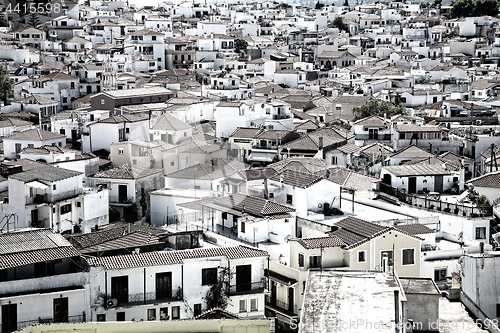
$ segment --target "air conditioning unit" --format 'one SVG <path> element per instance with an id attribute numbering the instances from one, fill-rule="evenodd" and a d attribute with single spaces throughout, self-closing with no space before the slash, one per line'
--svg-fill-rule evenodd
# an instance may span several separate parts
<path id="1" fill-rule="evenodd" d="M 117 307 L 118 303 L 118 300 L 115 298 L 110 298 L 112 299 L 108 299 L 106 304 L 108 308 L 110 308 Z"/>

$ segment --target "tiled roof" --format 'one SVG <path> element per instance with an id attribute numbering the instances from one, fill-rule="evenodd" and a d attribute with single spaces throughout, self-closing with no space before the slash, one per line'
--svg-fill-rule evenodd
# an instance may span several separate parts
<path id="1" fill-rule="evenodd" d="M 263 131 L 263 129 L 259 128 L 238 127 L 237 127 L 235 131 L 230 135 L 230 137 L 237 138 L 241 138 L 250 139 L 254 138 L 257 134 Z"/>
<path id="2" fill-rule="evenodd" d="M 328 236 L 324 237 L 306 238 L 301 238 L 291 239 L 292 241 L 296 241 L 300 244 L 306 249 L 317 249 L 323 247 L 323 248 L 330 247 L 343 247 L 347 244 L 343 240 L 336 236 Z"/>
<path id="3" fill-rule="evenodd" d="M 433 164 L 419 163 L 421 164 L 405 165 L 384 166 L 383 169 L 397 177 L 413 176 L 442 175 L 448 175 L 452 173 L 445 169 L 439 164 Z"/>
<path id="4" fill-rule="evenodd" d="M 151 129 L 156 130 L 174 131 L 178 131 L 188 129 L 192 127 L 186 123 L 167 113 L 164 113 L 159 117 L 151 128 Z"/>
<path id="5" fill-rule="evenodd" d="M 260 198 L 241 194 L 237 193 L 229 196 L 215 199 L 214 202 L 218 205 L 229 208 L 256 216 L 264 216 L 287 213 L 290 212 L 295 212 L 294 208 L 283 205 L 270 201 Z"/>
<path id="6" fill-rule="evenodd" d="M 47 164 L 45 163 L 34 161 L 27 159 L 19 159 L 17 160 L 12 160 L 6 161 L 6 160 L 2 162 L 3 165 L 7 165 L 12 166 L 16 165 L 21 166 L 23 171 L 30 171 L 28 170 L 43 168 L 47 166 Z"/>
<path id="7" fill-rule="evenodd" d="M 396 131 L 401 133 L 405 133 L 426 132 L 441 132 L 441 128 L 438 126 L 421 126 L 414 124 L 396 124 Z"/>
<path id="8" fill-rule="evenodd" d="M 303 188 L 307 188 L 322 180 L 322 177 L 307 173 L 297 171 L 288 169 L 284 169 L 281 173 L 277 174 L 269 179 L 277 182 L 282 181 L 284 184 L 289 185 L 296 187 Z"/>
<path id="9" fill-rule="evenodd" d="M 346 154 L 351 154 L 360 150 L 361 149 L 360 147 L 353 144 L 349 144 L 349 143 L 347 144 L 339 147 L 336 149 Z"/>
<path id="10" fill-rule="evenodd" d="M 314 130 L 318 129 L 319 126 L 315 124 L 312 120 L 309 119 L 302 123 L 294 123 L 294 129 L 297 130 Z"/>
<path id="11" fill-rule="evenodd" d="M 398 158 L 408 158 L 412 159 L 421 158 L 431 157 L 435 155 L 415 145 L 411 145 L 402 149 L 391 155 L 391 158 L 397 157 Z"/>
<path id="12" fill-rule="evenodd" d="M 395 226 L 396 229 L 404 232 L 410 235 L 417 235 L 424 234 L 435 233 L 435 231 L 422 224 L 418 223 L 411 223 L 407 224 L 402 224 Z"/>
<path id="13" fill-rule="evenodd" d="M 280 172 L 284 170 L 293 170 L 301 172 L 310 173 L 315 173 L 322 170 L 326 170 L 326 164 L 324 160 L 316 158 L 308 157 L 292 157 L 294 158 L 289 158 L 273 163 L 268 166 L 272 168 L 277 171 L 275 172 Z"/>
<path id="14" fill-rule="evenodd" d="M 354 125 L 376 126 L 382 126 L 386 125 L 386 121 L 388 123 L 389 121 L 384 120 L 384 118 L 379 116 L 373 115 L 372 116 L 366 117 L 355 122 Z"/>
<path id="15" fill-rule="evenodd" d="M 89 265 L 98 267 L 101 266 L 109 270 L 131 268 L 157 266 L 177 264 L 182 264 L 184 259 L 190 259 L 216 257 L 226 257 L 231 260 L 236 259 L 263 257 L 268 257 L 268 252 L 245 246 L 239 246 L 235 247 L 226 247 L 172 251 L 152 252 L 95 258 L 88 258 Z"/>
<path id="16" fill-rule="evenodd" d="M 83 174 L 83 173 L 54 166 L 48 165 L 46 167 L 33 169 L 8 176 L 10 178 L 25 182 L 25 183 L 37 180 L 49 182 L 55 182 L 69 178 L 78 176 Z"/>
<path id="17" fill-rule="evenodd" d="M 12 134 L 13 135 L 4 138 L 4 140 L 11 140 L 42 141 L 66 138 L 66 136 L 60 134 L 42 130 L 37 128 L 33 129 L 30 129 Z"/>
<path id="18" fill-rule="evenodd" d="M 148 117 L 146 115 L 140 114 L 124 114 L 120 115 L 115 115 L 88 125 L 89 126 L 91 126 L 97 123 L 112 123 L 114 124 L 127 122 L 128 123 L 133 122 L 144 121 L 148 121 Z"/>
<path id="19" fill-rule="evenodd" d="M 162 174 L 163 169 L 154 169 L 146 168 L 128 163 L 127 164 L 121 165 L 115 168 L 98 173 L 92 177 L 95 178 L 120 179 L 137 179 L 145 177 L 156 174 Z"/>
<path id="20" fill-rule="evenodd" d="M 472 183 L 475 187 L 496 188 L 500 188 L 500 171 L 496 171 L 494 172 L 488 173 L 476 178 L 472 179 L 467 183 Z M 500 192 L 499 195 L 500 197 Z"/>
<path id="21" fill-rule="evenodd" d="M 70 257 L 79 256 L 79 253 L 62 235 L 53 233 L 50 229 L 31 229 L 29 230 L 22 230 L 6 233 L 0 233 L 0 269 L 5 269 L 27 265 L 45 261 L 65 258 Z"/>
<path id="22" fill-rule="evenodd" d="M 168 178 L 191 179 L 206 180 L 210 180 L 228 177 L 245 168 L 244 163 L 236 160 L 231 160 L 219 158 L 215 158 L 205 163 L 201 164 L 197 164 L 172 173 L 167 175 Z"/>

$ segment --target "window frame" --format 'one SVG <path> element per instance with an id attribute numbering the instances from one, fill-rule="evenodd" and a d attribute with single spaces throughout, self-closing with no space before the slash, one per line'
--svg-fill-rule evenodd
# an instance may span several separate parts
<path id="1" fill-rule="evenodd" d="M 298 253 L 298 267 L 301 268 L 305 268 L 305 254 L 303 253 Z M 301 258 L 302 260 L 302 266 L 301 263 Z"/>
<path id="2" fill-rule="evenodd" d="M 218 281 L 218 271 L 217 267 L 209 267 L 205 268 L 202 268 L 201 272 L 202 280 L 201 285 L 203 286 L 216 284 Z"/>
<path id="3" fill-rule="evenodd" d="M 357 263 L 366 263 L 367 261 L 367 250 L 358 250 L 357 253 Z M 363 254 L 363 259 L 361 262 L 360 258 L 360 254 Z"/>
<path id="4" fill-rule="evenodd" d="M 413 248 L 402 248 L 401 251 L 401 265 L 404 266 L 410 266 L 415 265 L 416 261 L 415 256 L 416 256 L 416 252 L 415 247 L 411 247 Z M 413 258 L 412 263 L 403 263 L 405 262 L 405 258 L 404 254 L 406 250 L 407 251 L 409 250 L 413 251 Z"/>

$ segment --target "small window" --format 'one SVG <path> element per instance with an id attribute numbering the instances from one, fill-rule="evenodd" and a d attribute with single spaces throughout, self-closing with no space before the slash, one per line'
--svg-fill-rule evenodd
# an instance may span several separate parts
<path id="1" fill-rule="evenodd" d="M 256 297 L 255 299 L 251 299 L 250 302 L 251 308 L 250 306 L 250 311 L 258 311 L 258 300 Z"/>
<path id="2" fill-rule="evenodd" d="M 103 99 L 101 99 L 101 105 L 104 105 L 105 104 L 105 100 Z"/>
<path id="3" fill-rule="evenodd" d="M 156 309 L 148 309 L 148 321 L 152 321 L 156 320 Z"/>
<path id="4" fill-rule="evenodd" d="M 358 263 L 361 263 L 366 262 L 366 251 L 362 250 L 364 251 L 358 251 Z"/>
<path id="5" fill-rule="evenodd" d="M 34 144 L 28 144 L 28 148 L 34 148 Z"/>
<path id="6" fill-rule="evenodd" d="M 188 136 L 187 135 L 187 132 L 184 132 L 184 137 Z"/>
<path id="7" fill-rule="evenodd" d="M 245 233 L 245 222 L 241 222 L 240 227 L 240 229 L 241 233 Z"/>
<path id="8" fill-rule="evenodd" d="M 56 190 L 56 184 L 53 184 L 53 190 Z"/>
<path id="9" fill-rule="evenodd" d="M 60 209 L 61 211 L 61 215 L 66 214 L 70 212 L 71 212 L 71 204 L 65 204 L 67 205 L 62 205 Z"/>
<path id="10" fill-rule="evenodd" d="M 496 317 L 500 317 L 500 304 L 496 304 Z"/>
<path id="11" fill-rule="evenodd" d="M 130 129 L 129 128 L 125 128 L 125 133 L 130 133 Z"/>
<path id="12" fill-rule="evenodd" d="M 174 161 L 171 161 L 170 164 L 172 166 L 174 166 Z"/>
<path id="13" fill-rule="evenodd" d="M 309 259 L 309 268 L 320 268 L 321 266 L 321 256 L 317 255 L 315 256 L 310 256 Z"/>
<path id="14" fill-rule="evenodd" d="M 434 269 L 434 281 L 437 282 L 443 281 L 446 280 L 447 270 L 447 268 L 438 268 Z"/>
<path id="15" fill-rule="evenodd" d="M 486 227 L 476 227 L 475 229 L 476 239 L 480 240 L 481 239 L 486 239 Z"/>
<path id="16" fill-rule="evenodd" d="M 403 249 L 403 252 L 402 265 L 413 265 L 414 263 L 414 249 Z"/>
<path id="17" fill-rule="evenodd" d="M 76 207 L 81 207 L 81 202 L 79 201 L 76 202 Z"/>
<path id="18" fill-rule="evenodd" d="M 97 322 L 105 322 L 106 320 L 106 314 L 98 314 L 97 317 Z"/>
<path id="19" fill-rule="evenodd" d="M 304 254 L 300 253 L 298 255 L 298 266 L 303 268 L 304 266 Z"/>
<path id="20" fill-rule="evenodd" d="M 200 302 L 199 304 L 194 304 L 194 317 L 196 317 L 201 314 L 202 310 L 202 306 Z"/>
<path id="21" fill-rule="evenodd" d="M 118 150 L 118 154 L 121 155 L 125 154 L 124 153 L 124 149 L 123 148 L 119 148 Z"/>
<path id="22" fill-rule="evenodd" d="M 125 312 L 117 312 L 116 315 L 116 321 L 125 321 Z"/>
<path id="23" fill-rule="evenodd" d="M 287 194 L 287 204 L 292 204 L 293 202 L 293 196 L 291 194 Z"/>
<path id="24" fill-rule="evenodd" d="M 135 158 L 133 161 L 133 165 L 137 165 L 137 161 Z"/>
<path id="25" fill-rule="evenodd" d="M 207 269 L 202 269 L 202 285 L 212 285 L 217 283 L 217 268 L 205 268 Z"/>
<path id="26" fill-rule="evenodd" d="M 180 319 L 180 306 L 173 306 L 172 309 L 172 319 Z"/>
<path id="27" fill-rule="evenodd" d="M 240 313 L 245 312 L 247 312 L 246 307 L 246 300 L 240 300 L 239 303 L 239 311 Z"/>
<path id="28" fill-rule="evenodd" d="M 169 318 L 168 311 L 168 307 L 163 307 L 165 308 L 160 308 L 160 315 L 159 319 L 162 320 L 168 320 Z"/>
<path id="29" fill-rule="evenodd" d="M 336 156 L 332 156 L 332 165 L 337 165 L 338 163 L 338 157 Z"/>

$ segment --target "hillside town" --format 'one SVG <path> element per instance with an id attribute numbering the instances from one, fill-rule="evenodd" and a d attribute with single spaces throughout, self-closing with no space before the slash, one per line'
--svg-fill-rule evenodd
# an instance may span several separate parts
<path id="1" fill-rule="evenodd" d="M 0 332 L 145 332 L 255 333 L 392 332 L 500 332 L 500 144 L 500 4 L 495 0 L 435 2 L 385 1 L 374 3 L 346 0 L 342 4 L 245 1 L 167 0 L 150 5 L 120 0 L 5 1 L 0 18 Z"/>

